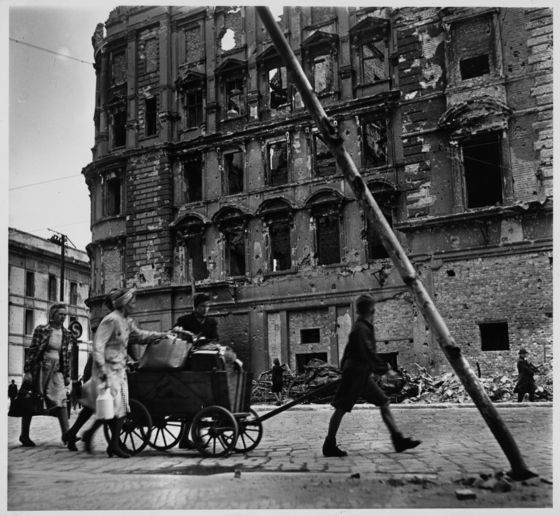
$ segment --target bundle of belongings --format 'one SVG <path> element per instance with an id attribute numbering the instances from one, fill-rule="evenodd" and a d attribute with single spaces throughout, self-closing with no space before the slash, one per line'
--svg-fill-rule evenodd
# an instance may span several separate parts
<path id="1" fill-rule="evenodd" d="M 223 346 L 218 343 L 209 341 L 204 338 L 195 338 L 191 341 L 179 338 L 176 334 L 170 333 L 167 337 L 148 346 L 138 363 L 136 369 L 142 371 L 178 371 L 182 370 L 195 371 L 204 371 L 221 370 L 230 371 L 242 369 L 242 363 L 237 357 L 235 352 L 228 346 Z"/>

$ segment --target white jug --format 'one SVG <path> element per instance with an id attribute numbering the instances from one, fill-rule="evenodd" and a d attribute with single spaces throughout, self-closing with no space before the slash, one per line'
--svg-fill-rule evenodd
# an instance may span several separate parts
<path id="1" fill-rule="evenodd" d="M 114 405 L 112 396 L 109 388 L 106 388 L 100 391 L 96 399 L 96 419 L 102 420 L 106 420 L 114 418 Z"/>

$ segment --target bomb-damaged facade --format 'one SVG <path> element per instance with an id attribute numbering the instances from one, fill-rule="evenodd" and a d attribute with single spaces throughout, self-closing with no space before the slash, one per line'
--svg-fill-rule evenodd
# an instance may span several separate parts
<path id="1" fill-rule="evenodd" d="M 415 362 L 436 373 L 448 367 L 445 358 L 305 108 L 254 7 L 116 7 L 92 37 L 97 81 L 93 160 L 83 171 L 91 196 L 92 243 L 87 247 L 92 263 L 92 286 L 89 300 L 94 328 L 103 314 L 102 300 L 110 288 L 135 285 L 139 289 L 136 318 L 143 328 L 165 330 L 191 308 L 193 290 L 210 294 L 222 343 L 231 345 L 253 373 L 268 369 L 276 356 L 298 371 L 313 356 L 338 365 L 354 316 L 352 300 L 367 290 L 378 299 L 375 326 L 379 349 L 394 365 L 412 369 Z M 345 145 L 470 363 L 478 363 L 483 375 L 514 371 L 517 352 L 522 346 L 548 362 L 552 354 L 552 10 L 539 8 L 408 8 L 284 7 L 278 21 L 320 100 L 345 140 Z"/>

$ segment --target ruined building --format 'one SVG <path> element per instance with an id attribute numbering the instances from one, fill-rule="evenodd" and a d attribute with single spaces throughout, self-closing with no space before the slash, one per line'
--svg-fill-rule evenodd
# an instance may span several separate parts
<path id="1" fill-rule="evenodd" d="M 135 284 L 139 290 L 136 319 L 145 328 L 168 330 L 191 306 L 193 290 L 210 294 L 222 342 L 231 345 L 254 373 L 268 368 L 275 356 L 299 371 L 310 357 L 318 357 L 338 365 L 354 315 L 351 300 L 367 290 L 378 299 L 375 326 L 381 352 L 396 365 L 411 369 L 414 362 L 438 372 L 447 362 L 319 134 L 253 7 L 116 7 L 94 33 L 93 41 L 97 79 L 93 160 L 83 171 L 91 193 L 92 285 L 89 302 L 95 326 L 103 314 L 102 298 L 111 288 Z M 552 357 L 552 11 L 544 8 L 402 8 L 288 7 L 277 18 L 327 112 L 336 121 L 348 149 L 470 363 L 478 363 L 482 374 L 513 371 L 519 347 L 527 347 L 537 364 Z"/>

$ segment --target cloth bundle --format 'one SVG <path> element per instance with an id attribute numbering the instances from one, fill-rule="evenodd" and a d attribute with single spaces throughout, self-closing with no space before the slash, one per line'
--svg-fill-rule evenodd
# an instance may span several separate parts
<path id="1" fill-rule="evenodd" d="M 156 343 L 150 344 L 138 362 L 137 369 L 147 371 L 181 370 L 192 346 L 193 345 L 172 335 L 168 335 L 165 339 L 162 339 Z"/>

